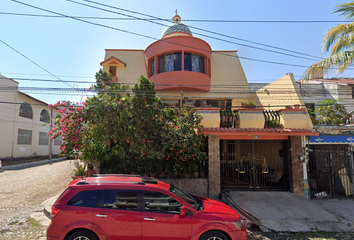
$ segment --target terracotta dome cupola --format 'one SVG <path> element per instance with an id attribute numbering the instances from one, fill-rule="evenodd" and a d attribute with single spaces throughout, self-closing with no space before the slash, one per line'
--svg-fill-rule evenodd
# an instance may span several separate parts
<path id="1" fill-rule="evenodd" d="M 159 91 L 210 92 L 211 74 L 211 55 L 212 49 L 208 43 L 201 39 L 193 37 L 189 27 L 181 23 L 181 18 L 178 14 L 176 9 L 176 13 L 172 19 L 172 24 L 165 29 L 160 40 L 156 41 L 148 46 L 144 52 L 145 58 L 145 65 L 148 78 L 155 83 L 155 90 Z"/>

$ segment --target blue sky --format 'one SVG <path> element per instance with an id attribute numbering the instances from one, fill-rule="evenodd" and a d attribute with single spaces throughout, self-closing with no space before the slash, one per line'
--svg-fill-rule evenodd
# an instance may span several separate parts
<path id="1" fill-rule="evenodd" d="M 294 65 L 310 66 L 315 60 L 302 59 L 312 57 L 295 54 L 291 51 L 302 53 L 322 58 L 328 55 L 321 52 L 321 44 L 326 31 L 339 23 L 323 22 L 319 23 L 279 22 L 235 22 L 231 23 L 188 21 L 183 20 L 226 20 L 261 21 L 343 21 L 343 17 L 333 13 L 334 7 L 345 1 L 302 0 L 292 1 L 276 0 L 262 1 L 258 0 L 210 1 L 201 0 L 159 1 L 155 0 L 145 1 L 131 0 L 127 1 L 109 0 L 94 0 L 108 5 L 165 19 L 172 19 L 177 8 L 183 23 L 189 26 L 194 36 L 207 41 L 214 50 L 237 50 L 245 73 L 249 82 L 271 82 L 291 71 L 298 81 L 306 68 Z M 22 87 L 70 88 L 66 83 L 23 80 L 17 78 L 56 80 L 56 77 L 64 81 L 94 81 L 94 75 L 99 69 L 104 57 L 104 49 L 144 49 L 155 40 L 66 18 L 33 17 L 5 14 L 11 13 L 47 15 L 55 15 L 8 0 L 1 0 L 0 20 L 1 40 L 43 68 L 37 66 L 4 44 L 0 41 L 0 73 L 18 81 Z M 121 18 L 125 16 L 93 9 L 64 0 L 17 0 L 34 6 L 71 16 Z M 165 27 L 145 21 L 129 20 L 84 19 L 91 22 L 159 39 Z M 51 103 L 61 100 L 70 100 L 79 101 L 85 97 L 72 92 L 54 91 L 48 88 L 48 91 L 24 91 L 38 99 Z M 290 51 L 279 50 L 197 30 L 191 27 L 196 27 L 241 39 L 285 49 Z M 255 49 L 254 47 L 300 56 L 301 58 Z M 74 87 L 90 87 L 90 83 L 76 83 L 67 83 Z M 197 35 L 198 33 L 230 41 L 231 43 Z M 342 76 L 353 77 L 354 71 L 346 71 Z M 288 65 L 266 63 L 254 60 L 271 61 Z M 133 15 L 133 14 L 114 9 L 106 8 L 112 11 Z M 157 21 L 162 24 L 169 25 L 167 22 Z M 329 77 L 337 76 L 334 71 Z M 82 0 L 74 1 L 86 3 Z M 243 59 L 250 58 L 255 60 Z"/>

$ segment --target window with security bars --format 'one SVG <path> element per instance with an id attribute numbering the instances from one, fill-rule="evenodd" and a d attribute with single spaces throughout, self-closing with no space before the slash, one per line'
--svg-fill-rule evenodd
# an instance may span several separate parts
<path id="1" fill-rule="evenodd" d="M 19 129 L 18 128 L 18 133 L 17 144 L 20 145 L 31 145 L 32 143 L 32 132 L 31 130 Z"/>
<path id="2" fill-rule="evenodd" d="M 48 137 L 47 132 L 39 132 L 39 145 L 48 145 L 49 143 L 49 135 Z"/>
<path id="3" fill-rule="evenodd" d="M 40 121 L 43 122 L 49 123 L 49 118 L 50 120 L 49 114 L 47 110 L 43 109 L 40 114 Z"/>
<path id="4" fill-rule="evenodd" d="M 26 118 L 33 119 L 33 112 L 32 107 L 27 103 L 25 102 L 21 104 L 19 111 L 19 116 Z"/>

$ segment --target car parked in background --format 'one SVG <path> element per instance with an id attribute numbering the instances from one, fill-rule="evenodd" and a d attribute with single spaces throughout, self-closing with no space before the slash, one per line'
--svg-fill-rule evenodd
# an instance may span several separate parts
<path id="1" fill-rule="evenodd" d="M 53 205 L 52 210 L 52 221 L 47 230 L 47 240 L 116 240 L 120 239 L 139 240 L 230 240 L 247 240 L 247 234 L 239 215 L 233 208 L 221 202 L 203 197 L 194 196 L 186 193 L 172 185 L 160 180 L 133 175 L 98 175 L 96 176 L 74 180 Z"/>

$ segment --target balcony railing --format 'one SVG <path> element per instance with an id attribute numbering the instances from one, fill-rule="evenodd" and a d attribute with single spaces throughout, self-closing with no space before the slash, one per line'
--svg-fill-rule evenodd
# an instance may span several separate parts
<path id="1" fill-rule="evenodd" d="M 236 110 L 220 110 L 220 127 L 231 128 L 236 128 L 240 127 L 240 123 L 239 112 Z M 264 128 L 278 128 L 283 126 L 280 123 L 280 115 L 278 111 L 272 110 L 264 110 L 259 112 L 261 115 L 263 112 L 264 120 L 263 118 L 264 124 Z"/>
<path id="2" fill-rule="evenodd" d="M 265 120 L 264 124 L 264 128 L 277 128 L 281 127 L 280 120 L 280 115 L 278 111 L 274 110 L 264 110 L 263 113 Z"/>
<path id="3" fill-rule="evenodd" d="M 232 128 L 236 128 L 237 126 L 237 125 L 238 117 L 237 119 L 238 114 L 237 110 L 220 110 L 220 127 Z"/>

